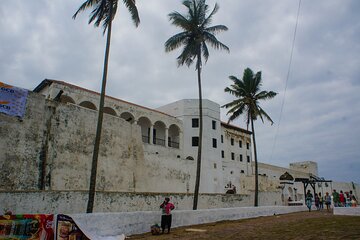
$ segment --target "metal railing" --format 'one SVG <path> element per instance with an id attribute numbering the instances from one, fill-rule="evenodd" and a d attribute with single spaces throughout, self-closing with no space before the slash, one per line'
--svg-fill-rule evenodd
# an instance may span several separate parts
<path id="1" fill-rule="evenodd" d="M 177 148 L 179 148 L 179 143 L 177 142 L 169 141 L 168 143 L 168 147 Z"/>
<path id="2" fill-rule="evenodd" d="M 154 138 L 153 141 L 154 144 L 157 145 L 165 146 L 165 139 Z"/>
<path id="3" fill-rule="evenodd" d="M 153 138 L 153 144 L 158 145 L 165 146 L 165 139 L 155 138 Z M 168 147 L 177 148 L 179 148 L 179 143 L 177 142 L 172 141 L 168 141 Z M 150 137 L 148 136 L 142 135 L 142 139 L 143 143 L 150 143 Z"/>

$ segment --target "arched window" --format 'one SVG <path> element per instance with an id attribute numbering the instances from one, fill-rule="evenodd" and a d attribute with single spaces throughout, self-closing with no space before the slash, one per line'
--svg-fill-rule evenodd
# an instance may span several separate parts
<path id="1" fill-rule="evenodd" d="M 163 122 L 159 121 L 156 121 L 153 128 L 153 143 L 157 145 L 160 145 L 165 146 L 165 128 L 165 124 Z"/>
<path id="2" fill-rule="evenodd" d="M 75 104 L 75 101 L 70 97 L 66 95 L 62 95 L 60 98 L 60 102 L 63 103 L 70 103 Z"/>
<path id="3" fill-rule="evenodd" d="M 174 124 L 171 124 L 168 130 L 168 146 L 171 147 L 175 148 L 179 148 L 180 137 L 179 136 L 180 130 L 178 126 Z"/>
<path id="4" fill-rule="evenodd" d="M 120 117 L 131 123 L 134 123 L 135 122 L 135 118 L 134 117 L 131 113 L 127 112 L 122 112 L 124 113 L 121 113 Z"/>
<path id="5" fill-rule="evenodd" d="M 145 143 L 150 143 L 150 131 L 151 123 L 149 119 L 145 117 L 140 117 L 137 123 L 140 127 L 141 126 L 142 141 Z"/>
<path id="6" fill-rule="evenodd" d="M 96 107 L 92 102 L 88 101 L 84 101 L 79 104 L 79 105 L 86 108 L 94 110 L 97 110 Z"/>
<path id="7" fill-rule="evenodd" d="M 117 116 L 115 110 L 109 107 L 104 107 L 103 109 L 103 113 L 109 114 L 110 115 Z"/>

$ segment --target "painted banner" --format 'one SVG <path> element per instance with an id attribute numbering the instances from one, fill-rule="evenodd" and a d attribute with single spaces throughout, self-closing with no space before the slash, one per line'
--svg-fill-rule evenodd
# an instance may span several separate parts
<path id="1" fill-rule="evenodd" d="M 57 223 L 56 230 L 57 228 L 56 235 L 56 240 L 89 240 L 82 232 L 70 216 L 59 214 L 57 216 Z"/>
<path id="2" fill-rule="evenodd" d="M 23 240 L 27 239 L 32 240 L 54 240 L 54 215 L 42 214 L 23 214 L 19 215 L 4 215 L 0 216 L 0 239 Z"/>
<path id="3" fill-rule="evenodd" d="M 26 103 L 28 92 L 28 90 L 8 85 L 4 83 L 0 82 L 0 112 L 4 113 L 8 115 L 13 116 L 23 117 L 24 113 L 25 113 Z"/>

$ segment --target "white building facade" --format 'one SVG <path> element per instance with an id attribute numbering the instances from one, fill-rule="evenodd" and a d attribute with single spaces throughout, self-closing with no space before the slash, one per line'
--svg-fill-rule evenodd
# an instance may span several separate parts
<path id="1" fill-rule="evenodd" d="M 0 157 L 0 163 L 2 167 L 0 191 L 37 190 L 44 191 L 88 191 L 91 163 L 100 94 L 65 82 L 45 79 L 29 94 L 25 116 L 21 121 L 0 113 L 0 132 L 11 132 L 0 140 L 0 144 L 6 149 Z M 156 109 L 152 109 L 111 97 L 107 96 L 105 100 L 103 131 L 101 140 L 96 190 L 107 196 L 111 193 L 158 193 L 191 194 L 194 190 L 199 131 L 199 120 L 198 99 L 186 99 L 167 104 Z M 254 166 L 252 156 L 251 132 L 233 125 L 222 122 L 220 118 L 220 105 L 204 98 L 203 103 L 203 132 L 200 194 L 223 194 L 236 186 L 236 193 L 252 196 L 254 191 Z M 263 198 L 267 205 L 272 204 L 281 205 L 280 194 L 283 202 L 289 197 L 299 200 L 303 199 L 304 191 L 302 183 L 294 183 L 281 184 L 279 179 L 286 171 L 295 178 L 307 178 L 318 175 L 316 162 L 292 163 L 288 169 L 259 162 L 259 189 L 263 193 Z M 19 166 L 26 166 L 20 174 L 13 170 Z M 328 186 L 324 191 L 331 191 L 332 186 Z M 355 190 L 355 185 L 351 188 L 342 190 Z"/>

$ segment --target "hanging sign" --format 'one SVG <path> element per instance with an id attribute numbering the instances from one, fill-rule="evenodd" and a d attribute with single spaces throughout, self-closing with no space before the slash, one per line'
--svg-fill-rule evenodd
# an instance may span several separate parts
<path id="1" fill-rule="evenodd" d="M 27 96 L 28 94 L 28 90 L 16 87 L 0 82 L 0 112 L 4 113 L 11 116 L 17 116 L 22 118 L 24 115 L 26 107 Z"/>

